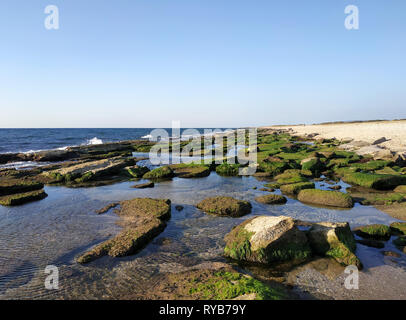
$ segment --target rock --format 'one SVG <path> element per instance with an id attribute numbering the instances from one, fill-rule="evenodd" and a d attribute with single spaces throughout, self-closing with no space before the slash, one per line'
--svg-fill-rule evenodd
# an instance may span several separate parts
<path id="1" fill-rule="evenodd" d="M 319 205 L 336 207 L 347 208 L 353 208 L 354 204 L 352 197 L 347 194 L 335 191 L 329 191 L 313 189 L 306 189 L 300 191 L 298 195 L 298 200 L 302 202 Z"/>
<path id="2" fill-rule="evenodd" d="M 353 173 L 348 173 L 343 176 L 343 181 L 349 184 L 362 186 L 362 187 L 375 189 L 378 190 L 390 190 L 400 185 L 406 184 L 406 176 L 394 175 L 389 175 L 375 174 L 367 173 L 355 172 Z"/>
<path id="3" fill-rule="evenodd" d="M 180 212 L 181 211 L 185 208 L 184 207 L 180 205 L 176 205 L 175 208 L 176 210 Z"/>
<path id="4" fill-rule="evenodd" d="M 366 246 L 377 248 L 384 248 L 385 244 L 381 241 L 370 239 L 362 239 L 360 240 L 356 240 L 356 242 Z"/>
<path id="5" fill-rule="evenodd" d="M 389 160 L 393 158 L 393 153 L 388 149 L 384 149 L 380 147 L 375 145 L 376 146 L 369 146 L 361 148 L 355 152 L 355 153 L 361 156 L 371 155 L 375 160 Z"/>
<path id="6" fill-rule="evenodd" d="M 343 188 L 339 185 L 334 185 L 336 186 L 329 186 L 328 188 L 332 190 L 339 190 Z"/>
<path id="7" fill-rule="evenodd" d="M 399 152 L 395 154 L 392 159 L 395 164 L 396 165 L 401 167 L 405 167 L 406 165 L 406 152 Z"/>
<path id="8" fill-rule="evenodd" d="M 171 211 L 171 204 L 170 200 L 166 199 L 137 198 L 132 200 L 124 201 L 120 203 L 120 209 L 115 212 L 120 216 L 119 225 L 124 228 L 118 235 L 113 238 L 103 242 L 76 259 L 78 263 L 88 263 L 100 257 L 107 255 L 114 257 L 126 256 L 137 252 L 142 249 L 145 245 L 164 230 L 166 226 L 166 220 L 170 219 Z"/>
<path id="9" fill-rule="evenodd" d="M 273 262 L 292 261 L 302 262 L 311 256 L 311 251 L 305 233 L 299 230 L 292 218 L 284 216 L 275 217 L 269 216 L 257 216 L 244 222 L 232 230 L 225 238 L 226 246 L 223 252 L 226 256 L 236 260 L 269 264 Z"/>
<path id="10" fill-rule="evenodd" d="M 391 224 L 390 227 L 392 234 L 399 235 L 406 235 L 406 222 L 395 222 Z"/>
<path id="11" fill-rule="evenodd" d="M 288 201 L 287 200 L 284 196 L 274 194 L 270 194 L 268 195 L 260 196 L 255 198 L 256 201 L 260 203 L 267 204 L 284 204 Z"/>
<path id="12" fill-rule="evenodd" d="M 63 167 L 59 169 L 46 172 L 44 174 L 61 182 L 70 183 L 82 183 L 91 180 L 95 179 L 96 177 L 114 174 L 118 172 L 130 164 L 135 160 L 127 158 L 117 157 L 115 158 L 105 159 L 93 161 L 84 162 L 66 167 Z"/>
<path id="13" fill-rule="evenodd" d="M 406 236 L 401 236 L 397 237 L 397 238 L 393 240 L 393 244 L 396 245 L 396 246 L 401 248 L 406 246 Z"/>
<path id="14" fill-rule="evenodd" d="M 146 182 L 148 183 L 138 184 L 131 187 L 134 188 L 141 189 L 148 188 L 152 188 L 154 187 L 154 183 L 152 182 Z"/>
<path id="15" fill-rule="evenodd" d="M 394 192 L 399 193 L 406 194 L 406 185 L 401 185 L 399 186 L 394 189 Z"/>
<path id="16" fill-rule="evenodd" d="M 20 193 L 24 193 L 32 191 L 39 190 L 43 189 L 44 185 L 40 183 L 30 180 L 16 179 L 12 178 L 10 179 L 2 179 L 0 182 L 0 196 L 12 195 L 13 194 Z"/>
<path id="17" fill-rule="evenodd" d="M 302 169 L 303 170 L 309 170 L 315 175 L 319 175 L 325 168 L 322 162 L 321 162 L 319 158 L 315 157 L 310 157 L 312 158 L 308 158 L 301 161 Z"/>
<path id="18" fill-rule="evenodd" d="M 136 165 L 132 167 L 127 167 L 125 168 L 131 177 L 138 178 L 142 178 L 146 173 L 150 171 L 147 167 L 143 166 L 140 166 Z"/>
<path id="19" fill-rule="evenodd" d="M 47 197 L 48 196 L 42 188 L 41 190 L 37 190 L 23 193 L 19 193 L 3 196 L 0 197 L 0 205 L 7 206 L 12 206 L 21 205 L 29 202 L 41 200 Z"/>
<path id="20" fill-rule="evenodd" d="M 97 214 L 103 214 L 107 212 L 111 209 L 117 207 L 119 204 L 119 202 L 115 202 L 110 204 L 109 204 L 101 209 L 96 211 Z"/>
<path id="21" fill-rule="evenodd" d="M 222 176 L 238 176 L 239 172 L 240 165 L 238 164 L 232 164 L 224 163 L 216 167 L 216 173 Z"/>
<path id="22" fill-rule="evenodd" d="M 68 150 L 45 150 L 47 151 L 42 151 L 34 153 L 33 153 L 32 157 L 33 161 L 41 162 L 45 162 L 62 161 L 74 158 L 80 156 L 76 152 Z"/>
<path id="23" fill-rule="evenodd" d="M 219 196 L 215 197 L 207 198 L 197 204 L 197 208 L 207 213 L 217 215 L 223 216 L 240 217 L 244 215 L 249 214 L 251 211 L 252 206 L 248 201 L 244 201 L 232 198 L 232 197 Z"/>
<path id="24" fill-rule="evenodd" d="M 351 141 L 351 142 L 338 146 L 339 149 L 348 150 L 346 151 L 351 151 L 364 147 L 370 146 L 370 143 L 363 141 Z"/>
<path id="25" fill-rule="evenodd" d="M 174 170 L 174 174 L 176 177 L 183 178 L 192 178 L 205 177 L 209 176 L 211 171 L 209 167 L 204 165 L 186 164 L 176 164 L 169 167 L 173 170 Z"/>
<path id="26" fill-rule="evenodd" d="M 313 189 L 315 188 L 315 184 L 312 182 L 300 182 L 302 183 L 297 183 L 284 185 L 280 187 L 282 193 L 287 194 L 297 195 L 301 190 L 308 189 Z"/>
<path id="27" fill-rule="evenodd" d="M 384 142 L 389 141 L 384 137 L 382 137 L 372 142 L 372 145 L 375 145 L 380 144 Z"/>
<path id="28" fill-rule="evenodd" d="M 168 166 L 164 166 L 152 170 L 144 174 L 143 178 L 146 179 L 150 179 L 152 180 L 157 179 L 155 180 L 161 179 L 165 179 L 172 178 L 174 175 L 174 173 L 172 169 Z"/>
<path id="29" fill-rule="evenodd" d="M 353 232 L 357 235 L 363 238 L 370 239 L 378 240 L 382 240 L 386 241 L 390 239 L 391 235 L 391 231 L 389 227 L 385 225 L 381 224 L 373 224 L 371 225 L 363 226 L 353 229 Z"/>
<path id="30" fill-rule="evenodd" d="M 356 243 L 348 223 L 339 223 L 322 222 L 313 224 L 308 233 L 308 238 L 312 249 L 315 253 L 333 258 L 339 263 L 347 266 L 350 265 L 354 265 L 361 269 L 362 267 L 362 263 L 355 254 L 356 247 Z"/>
<path id="31" fill-rule="evenodd" d="M 381 253 L 385 256 L 388 256 L 398 258 L 402 257 L 401 256 L 400 254 L 392 251 L 384 251 Z"/>

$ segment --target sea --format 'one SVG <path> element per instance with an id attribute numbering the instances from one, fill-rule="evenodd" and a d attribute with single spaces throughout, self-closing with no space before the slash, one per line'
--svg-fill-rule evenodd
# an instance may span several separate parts
<path id="1" fill-rule="evenodd" d="M 151 137 L 151 132 L 156 128 L 77 128 L 71 129 L 67 128 L 59 129 L 47 129 L 0 129 L 0 154 L 7 153 L 23 153 L 36 152 L 44 150 L 59 149 L 63 149 L 67 147 L 94 144 L 99 144 L 109 142 L 115 142 L 127 140 L 148 139 Z M 172 129 L 168 128 L 162 128 L 167 130 L 169 136 L 172 136 Z M 200 128 L 196 130 L 203 135 L 205 129 Z M 187 129 L 180 129 L 182 134 Z M 225 130 L 223 127 L 219 130 Z"/>

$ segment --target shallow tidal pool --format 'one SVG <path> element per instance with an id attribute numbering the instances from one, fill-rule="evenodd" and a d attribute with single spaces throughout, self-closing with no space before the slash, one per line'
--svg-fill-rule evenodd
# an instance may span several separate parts
<path id="1" fill-rule="evenodd" d="M 235 226 L 254 215 L 286 215 L 300 220 L 316 222 L 320 221 L 349 222 L 352 227 L 375 223 L 389 224 L 397 220 L 374 208 L 357 204 L 351 210 L 337 210 L 307 206 L 291 198 L 285 205 L 265 205 L 255 202 L 254 197 L 268 193 L 259 190 L 266 183 L 253 177 L 221 177 L 213 172 L 208 177 L 193 179 L 175 179 L 157 183 L 153 189 L 135 189 L 130 187 L 136 182 L 125 182 L 101 187 L 87 188 L 45 187 L 49 196 L 44 200 L 13 208 L 0 207 L 0 299 L 115 299 L 133 292 L 144 292 L 159 273 L 181 271 L 185 268 L 207 261 L 227 262 L 222 256 L 224 245 L 223 237 Z M 118 219 L 111 209 L 107 214 L 98 215 L 94 212 L 109 203 L 138 197 L 167 198 L 172 201 L 172 216 L 165 230 L 137 255 L 121 258 L 104 257 L 86 265 L 79 265 L 74 261 L 75 257 L 92 246 L 118 233 L 120 229 L 115 223 Z M 252 213 L 241 218 L 215 217 L 204 213 L 194 207 L 197 202 L 215 195 L 223 195 L 251 201 L 253 206 Z M 391 263 L 379 250 L 358 245 L 357 253 L 365 265 L 364 274 Z M 47 264 L 59 267 L 59 290 L 45 290 L 44 282 L 47 275 L 44 271 Z M 403 254 L 391 268 L 396 268 L 399 286 L 406 287 L 405 255 Z M 396 251 L 389 240 L 384 250 Z M 185 206 L 181 212 L 175 209 L 176 205 Z M 382 287 L 382 299 L 386 289 Z M 330 298 L 335 294 L 326 292 Z"/>

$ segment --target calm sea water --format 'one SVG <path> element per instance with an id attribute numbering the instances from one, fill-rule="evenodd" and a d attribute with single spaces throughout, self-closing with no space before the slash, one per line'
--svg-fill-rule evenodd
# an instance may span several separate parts
<path id="1" fill-rule="evenodd" d="M 74 146 L 86 144 L 95 144 L 103 142 L 113 142 L 138 139 L 148 136 L 154 128 L 85 128 L 83 129 L 0 129 L 0 153 L 15 152 L 25 152 L 63 148 L 69 146 Z M 197 129 L 200 133 L 204 133 L 204 129 Z M 166 128 L 169 134 L 171 135 L 171 129 Z"/>

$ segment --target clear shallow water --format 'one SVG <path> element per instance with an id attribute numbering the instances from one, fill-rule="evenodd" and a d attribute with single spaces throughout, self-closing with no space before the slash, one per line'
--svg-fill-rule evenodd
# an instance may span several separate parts
<path id="1" fill-rule="evenodd" d="M 113 185 L 86 189 L 71 189 L 63 187 L 45 187 L 49 197 L 41 201 L 14 208 L 0 207 L 0 298 L 50 298 L 81 299 L 114 298 L 133 292 L 142 292 L 159 272 L 174 271 L 206 261 L 225 261 L 221 256 L 224 245 L 223 238 L 234 226 L 255 215 L 285 215 L 308 221 L 349 221 L 352 227 L 372 223 L 383 223 L 388 224 L 396 220 L 372 207 L 365 207 L 357 205 L 352 210 L 333 210 L 306 206 L 291 198 L 285 206 L 270 206 L 257 203 L 253 200 L 256 196 L 267 193 L 252 188 L 261 188 L 265 184 L 252 177 L 235 177 L 225 178 L 213 173 L 209 177 L 197 179 L 178 179 L 157 183 L 153 189 L 134 189 L 129 187 L 135 182 L 125 182 Z M 111 212 L 99 216 L 94 211 L 112 202 L 137 197 L 170 198 L 172 202 L 172 216 L 165 231 L 137 255 L 123 258 L 104 257 L 84 266 L 74 263 L 74 257 L 94 245 L 118 233 L 120 229 L 115 223 L 117 217 Z M 252 214 L 239 218 L 226 218 L 207 215 L 196 209 L 193 205 L 208 196 L 225 195 L 252 201 L 253 209 Z M 45 267 L 50 264 L 58 266 L 60 275 L 60 290 L 48 290 L 44 289 Z M 359 254 L 366 259 L 366 267 L 382 264 L 383 260 L 380 253 L 368 254 L 369 247 L 358 246 Z M 174 205 L 183 205 L 185 210 L 178 212 Z M 406 271 L 403 280 L 406 284 Z"/>

